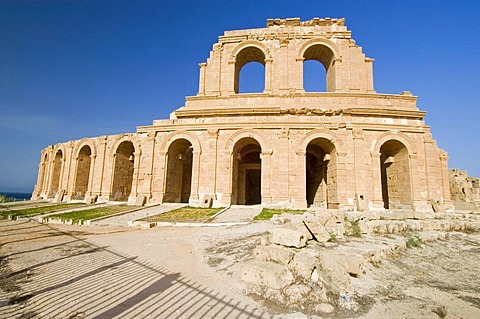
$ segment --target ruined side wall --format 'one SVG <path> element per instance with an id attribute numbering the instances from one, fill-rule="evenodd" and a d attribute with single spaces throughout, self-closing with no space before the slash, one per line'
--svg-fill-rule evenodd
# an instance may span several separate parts
<path id="1" fill-rule="evenodd" d="M 468 176 L 467 172 L 457 169 L 450 169 L 449 172 L 450 181 L 451 199 L 454 204 L 456 209 L 463 210 L 476 210 L 480 209 L 480 178 L 473 178 Z"/>

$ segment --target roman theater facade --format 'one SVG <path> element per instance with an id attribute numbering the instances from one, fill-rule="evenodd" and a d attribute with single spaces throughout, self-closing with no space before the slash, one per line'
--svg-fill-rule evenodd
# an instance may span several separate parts
<path id="1" fill-rule="evenodd" d="M 395 209 L 432 210 L 432 200 L 451 207 L 446 153 L 438 148 L 424 120 L 425 113 L 416 107 L 417 98 L 410 93 L 390 94 L 376 93 L 373 83 L 372 60 L 366 56 L 352 38 L 342 19 L 315 19 L 308 21 L 293 18 L 267 20 L 267 28 L 227 31 L 214 45 L 206 62 L 200 64 L 199 89 L 196 96 L 186 97 L 186 105 L 174 111 L 168 119 L 154 121 L 153 125 L 138 127 L 136 133 L 89 138 L 53 145 L 42 150 L 38 178 L 33 197 L 65 201 L 80 200 L 88 202 L 125 201 L 131 204 L 149 204 L 169 202 L 182 202 L 200 206 L 217 206 L 261 204 L 265 206 L 303 208 L 313 205 L 328 208 L 370 210 Z M 254 61 L 263 65 L 264 89 L 256 93 L 240 93 L 243 67 Z M 325 67 L 325 91 L 308 93 L 304 88 L 304 64 L 314 59 Z"/>

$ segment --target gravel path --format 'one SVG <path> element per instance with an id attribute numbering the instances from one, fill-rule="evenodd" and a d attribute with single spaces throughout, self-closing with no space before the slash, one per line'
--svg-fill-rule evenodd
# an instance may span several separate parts
<path id="1" fill-rule="evenodd" d="M 240 222 L 251 221 L 254 217 L 260 213 L 262 209 L 262 205 L 246 206 L 238 206 L 234 205 L 221 214 L 215 218 L 214 222 L 222 223 L 225 222 Z"/>

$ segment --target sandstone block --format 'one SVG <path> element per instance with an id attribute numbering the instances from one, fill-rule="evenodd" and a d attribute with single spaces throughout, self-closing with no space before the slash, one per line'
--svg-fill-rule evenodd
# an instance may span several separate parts
<path id="1" fill-rule="evenodd" d="M 268 246 L 257 246 L 254 250 L 253 254 L 254 254 L 255 259 L 259 260 L 270 261 L 275 262 L 281 264 L 286 264 L 294 257 L 294 252 L 286 247 L 274 245 Z"/>
<path id="2" fill-rule="evenodd" d="M 294 279 L 293 275 L 286 266 L 267 261 L 251 260 L 246 262 L 241 265 L 241 277 L 242 281 L 253 284 L 267 286 L 265 287 L 276 289 L 281 289 L 293 283 Z"/>
<path id="3" fill-rule="evenodd" d="M 308 249 L 304 249 L 297 253 L 296 253 L 293 259 L 290 263 L 289 266 L 293 273 L 302 278 L 306 280 L 312 280 L 312 276 L 314 275 L 314 270 L 320 267 L 320 263 L 318 258 L 318 254 L 316 251 Z"/>
<path id="4" fill-rule="evenodd" d="M 270 231 L 272 235 L 272 242 L 276 244 L 285 246 L 289 247 L 293 247 L 300 248 L 306 246 L 306 241 L 307 239 L 304 233 L 300 232 L 296 230 L 285 228 L 277 228 Z"/>
<path id="5" fill-rule="evenodd" d="M 325 227 L 319 223 L 306 223 L 306 225 L 315 236 L 318 242 L 324 243 L 330 240 L 331 236 L 330 234 Z"/>

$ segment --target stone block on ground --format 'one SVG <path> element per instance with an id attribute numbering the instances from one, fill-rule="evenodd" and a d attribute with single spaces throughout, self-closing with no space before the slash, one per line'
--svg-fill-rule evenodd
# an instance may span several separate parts
<path id="1" fill-rule="evenodd" d="M 293 247 L 300 248 L 306 246 L 307 239 L 304 233 L 296 230 L 285 228 L 276 228 L 269 231 L 272 235 L 272 243 L 289 247 Z"/>
<path id="2" fill-rule="evenodd" d="M 297 253 L 295 255 L 292 261 L 290 262 L 289 267 L 293 273 L 302 278 L 308 281 L 312 280 L 312 276 L 314 276 L 314 270 L 320 268 L 320 263 L 318 258 L 318 254 L 316 251 L 306 248 L 308 249 L 303 249 Z"/>
<path id="3" fill-rule="evenodd" d="M 293 259 L 294 253 L 292 250 L 282 246 L 274 245 L 267 246 L 257 246 L 254 250 L 253 254 L 255 259 L 259 260 L 270 261 L 277 263 L 286 265 Z"/>
<path id="4" fill-rule="evenodd" d="M 135 199 L 135 201 L 134 205 L 137 206 L 144 206 L 146 203 L 146 196 L 142 195 L 138 195 Z"/>
<path id="5" fill-rule="evenodd" d="M 269 261 L 253 260 L 245 262 L 241 265 L 241 278 L 244 282 L 276 289 L 281 289 L 293 283 L 294 281 L 294 277 L 286 265 L 280 265 Z"/>
<path id="6" fill-rule="evenodd" d="M 324 243 L 331 239 L 331 235 L 330 234 L 325 227 L 319 223 L 310 223 L 306 222 L 305 224 L 308 228 L 313 234 L 317 240 L 319 242 Z"/>

